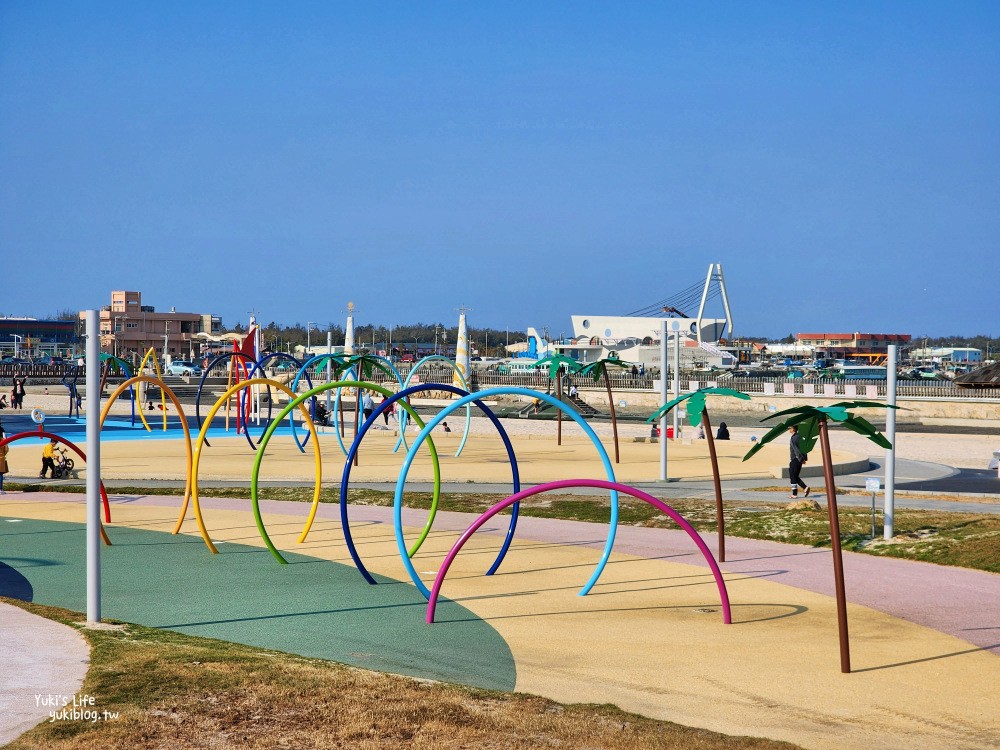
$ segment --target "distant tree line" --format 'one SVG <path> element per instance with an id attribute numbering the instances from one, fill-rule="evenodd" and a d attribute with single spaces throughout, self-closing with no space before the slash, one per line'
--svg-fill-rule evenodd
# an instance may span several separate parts
<path id="1" fill-rule="evenodd" d="M 457 341 L 458 327 L 439 324 L 415 323 L 396 326 L 357 325 L 354 330 L 355 346 L 371 348 L 373 340 L 378 347 L 391 343 L 393 348 L 402 351 L 413 351 L 416 342 L 422 352 L 436 343 L 441 350 L 454 350 Z M 300 323 L 280 325 L 272 321 L 261 327 L 264 346 L 274 351 L 290 351 L 296 347 L 310 345 L 315 349 L 325 346 L 329 331 L 333 346 L 344 346 L 346 331 L 341 324 L 329 323 L 324 326 L 311 325 L 307 332 L 307 326 Z M 470 352 L 473 348 L 482 356 L 506 356 L 505 345 L 527 341 L 525 332 L 469 327 Z M 243 333 L 247 328 L 239 322 L 224 331 Z"/>

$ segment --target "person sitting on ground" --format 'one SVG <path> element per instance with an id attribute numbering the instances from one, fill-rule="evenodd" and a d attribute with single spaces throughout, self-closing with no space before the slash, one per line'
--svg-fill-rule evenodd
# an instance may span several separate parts
<path id="1" fill-rule="evenodd" d="M 703 425 L 699 424 L 697 427 L 695 434 L 695 439 L 705 439 L 706 437 L 705 431 Z"/>
<path id="2" fill-rule="evenodd" d="M 576 384 L 571 384 L 569 391 L 569 398 L 573 399 L 577 398 L 578 394 L 578 390 Z"/>
<path id="3" fill-rule="evenodd" d="M 315 410 L 315 422 L 322 425 L 326 425 L 327 423 L 328 412 L 325 406 L 322 402 L 317 402 Z"/>
<path id="4" fill-rule="evenodd" d="M 39 478 L 46 478 L 46 472 L 51 471 L 53 478 L 55 474 L 55 466 L 53 458 L 57 442 L 56 438 L 52 438 L 49 443 L 44 446 L 42 456 L 42 466 Z"/>
<path id="5" fill-rule="evenodd" d="M 717 431 L 716 440 L 730 440 L 730 434 L 726 422 L 721 422 Z"/>
<path id="6" fill-rule="evenodd" d="M 4 409 L 8 408 L 7 395 L 3 393 L 0 397 L 0 409 Z"/>

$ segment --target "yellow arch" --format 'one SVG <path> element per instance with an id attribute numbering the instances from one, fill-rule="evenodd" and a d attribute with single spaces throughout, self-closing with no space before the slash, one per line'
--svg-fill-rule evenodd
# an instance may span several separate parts
<path id="1" fill-rule="evenodd" d="M 213 543 L 206 529 L 201 512 L 198 491 L 198 475 L 201 453 L 209 426 L 224 402 L 228 403 L 231 396 L 240 390 L 255 385 L 263 385 L 274 387 L 288 395 L 291 400 L 297 396 L 286 386 L 268 378 L 254 378 L 235 384 L 219 397 L 208 414 L 198 436 L 193 454 L 193 462 L 190 474 L 191 493 L 195 516 L 204 541 L 214 554 L 218 554 L 218 550 Z M 315 481 L 313 501 L 307 520 L 298 542 L 304 541 L 312 525 L 317 512 L 320 498 L 322 475 L 322 467 L 318 433 L 306 407 L 300 403 L 299 408 L 312 435 L 315 455 Z"/>
<path id="2" fill-rule="evenodd" d="M 162 373 L 155 355 L 155 350 L 151 347 L 144 356 L 136 372 L 141 372 L 144 368 L 147 360 L 152 356 L 152 361 L 158 379 L 162 384 Z M 166 400 L 163 388 L 161 388 L 161 408 L 163 415 L 163 431 L 167 431 L 167 421 Z M 140 418 L 147 431 L 152 431 L 144 416 L 141 403 L 139 410 Z"/>
<path id="3" fill-rule="evenodd" d="M 137 382 L 146 382 L 158 384 L 161 389 L 161 393 L 168 395 L 178 411 L 185 439 L 187 466 L 187 475 L 183 505 L 177 522 L 172 532 L 174 534 L 178 534 L 183 523 L 190 499 L 192 456 L 191 438 L 187 421 L 180 403 L 171 389 L 161 380 L 149 376 L 137 375 L 122 383 L 109 397 L 107 402 L 102 411 L 100 419 L 100 428 L 102 428 L 112 405 L 126 388 Z"/>

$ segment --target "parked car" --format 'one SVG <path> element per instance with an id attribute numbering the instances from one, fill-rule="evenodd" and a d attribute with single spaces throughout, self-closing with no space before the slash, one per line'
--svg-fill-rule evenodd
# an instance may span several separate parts
<path id="1" fill-rule="evenodd" d="M 28 365 L 31 364 L 29 360 L 21 358 L 11 356 L 7 356 L 0 360 L 0 364 Z"/>
<path id="2" fill-rule="evenodd" d="M 174 360 L 167 366 L 165 374 L 176 376 L 181 376 L 202 375 L 202 368 L 198 365 L 190 361 L 180 360 Z"/>
<path id="3" fill-rule="evenodd" d="M 52 365 L 65 365 L 66 361 L 63 357 L 47 355 L 34 360 L 34 364 L 51 366 Z"/>

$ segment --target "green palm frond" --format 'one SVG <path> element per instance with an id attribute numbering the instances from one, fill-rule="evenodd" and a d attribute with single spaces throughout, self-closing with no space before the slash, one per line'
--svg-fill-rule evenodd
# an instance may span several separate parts
<path id="1" fill-rule="evenodd" d="M 560 368 L 564 367 L 567 373 L 574 373 L 582 368 L 578 361 L 574 359 L 561 354 L 549 355 L 537 361 L 535 366 L 538 367 L 548 366 L 548 378 L 555 379 L 559 373 Z"/>
<path id="2" fill-rule="evenodd" d="M 820 418 L 825 418 L 842 424 L 847 428 L 866 437 L 883 448 L 892 448 L 891 443 L 872 424 L 862 417 L 849 413 L 848 408 L 898 408 L 891 405 L 867 401 L 855 401 L 853 402 L 842 402 L 826 407 L 805 406 L 792 408 L 768 416 L 763 421 L 780 416 L 790 416 L 785 421 L 771 429 L 744 457 L 744 462 L 756 453 L 765 445 L 793 426 L 799 425 L 799 448 L 806 456 L 815 445 L 818 435 Z"/>
<path id="3" fill-rule="evenodd" d="M 863 408 L 886 408 L 899 409 L 898 406 L 886 404 L 887 403 L 868 401 L 846 401 L 831 405 L 834 407 L 840 407 L 848 409 Z"/>
<path id="4" fill-rule="evenodd" d="M 814 416 L 807 419 L 799 424 L 799 448 L 803 454 L 808 455 L 814 447 L 819 437 L 819 418 Z"/>
<path id="5" fill-rule="evenodd" d="M 869 422 L 862 417 L 858 416 L 852 416 L 841 424 L 855 432 L 864 436 L 881 447 L 888 449 L 892 448 L 892 445 L 885 436 L 881 433 Z"/>
<path id="6" fill-rule="evenodd" d="M 678 404 L 690 398 L 694 393 L 688 393 L 680 396 L 666 403 L 656 412 L 645 421 L 648 423 L 654 422 L 672 409 Z"/>
<path id="7" fill-rule="evenodd" d="M 706 395 L 721 395 L 735 397 L 744 400 L 750 400 L 750 396 L 734 389 L 713 387 L 711 388 L 702 388 L 674 399 L 663 406 L 645 421 L 649 423 L 654 422 L 681 402 L 690 399 L 690 403 L 687 406 L 687 412 L 691 426 L 695 426 L 700 423 L 706 406 Z"/>
<path id="8" fill-rule="evenodd" d="M 382 361 L 377 358 L 366 355 L 357 355 L 348 357 L 334 367 L 335 371 L 338 375 L 354 367 L 358 380 L 368 380 L 375 370 L 379 370 L 388 376 L 392 374 Z"/>
<path id="9" fill-rule="evenodd" d="M 600 380 L 608 370 L 608 367 L 613 366 L 628 369 L 631 365 L 616 358 L 605 358 L 585 365 L 579 369 L 578 374 L 586 377 L 590 377 L 596 382 Z"/>
<path id="10" fill-rule="evenodd" d="M 759 451 L 762 447 L 787 431 L 790 427 L 795 426 L 812 419 L 815 419 L 816 415 L 811 413 L 801 413 L 793 416 L 784 422 L 771 428 L 751 449 L 743 458 L 744 462 Z"/>

